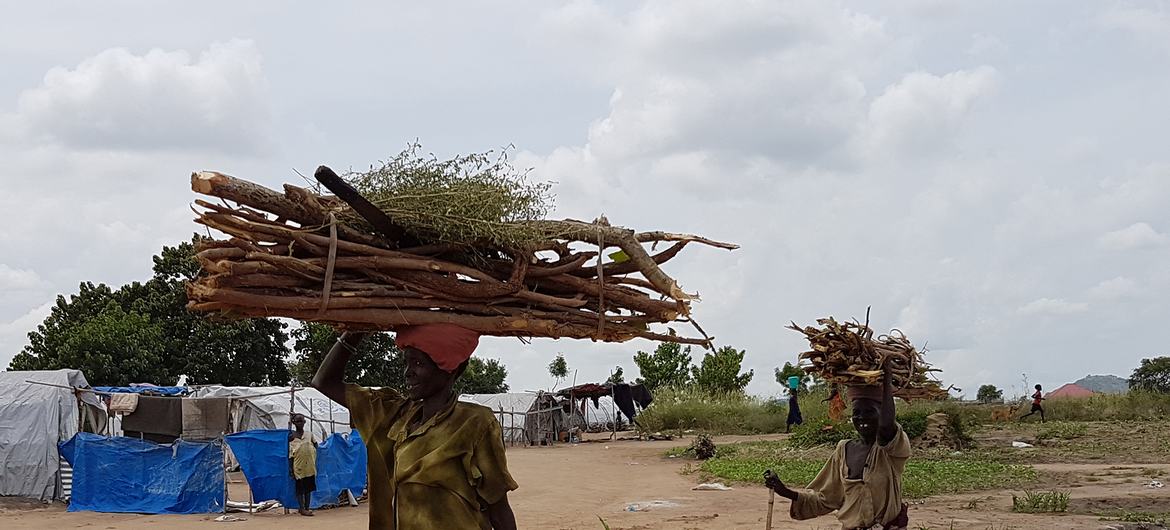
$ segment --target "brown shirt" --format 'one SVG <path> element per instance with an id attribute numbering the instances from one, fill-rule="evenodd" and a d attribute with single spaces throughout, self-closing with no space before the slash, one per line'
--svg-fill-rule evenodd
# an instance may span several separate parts
<path id="1" fill-rule="evenodd" d="M 508 472 L 500 425 L 489 408 L 453 400 L 447 407 L 414 429 L 410 428 L 412 421 L 421 411 L 420 403 L 409 401 L 391 389 L 374 390 L 347 384 L 346 397 L 353 423 L 367 443 L 369 474 L 370 524 L 371 530 L 491 529 L 485 512 L 486 506 L 503 500 L 507 492 L 516 489 L 517 485 Z"/>
<path id="2" fill-rule="evenodd" d="M 827 463 L 809 485 L 807 491 L 799 491 L 797 499 L 791 503 L 790 514 L 793 519 L 804 520 L 828 514 L 836 510 L 838 519 L 845 529 L 868 528 L 875 524 L 886 524 L 898 516 L 902 507 L 902 476 L 905 464 L 911 453 L 909 438 L 899 425 L 894 439 L 887 445 L 876 443 L 871 447 L 861 479 L 849 479 L 845 453 L 847 441 L 841 441 Z"/>

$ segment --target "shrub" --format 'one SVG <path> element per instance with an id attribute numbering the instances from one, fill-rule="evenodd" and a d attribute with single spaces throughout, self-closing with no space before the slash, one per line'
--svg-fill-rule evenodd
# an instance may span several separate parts
<path id="1" fill-rule="evenodd" d="M 926 431 L 928 412 L 920 410 L 908 410 L 897 415 L 897 421 L 902 427 L 904 432 L 912 439 L 918 438 Z"/>
<path id="2" fill-rule="evenodd" d="M 1068 507 L 1069 501 L 1071 496 L 1069 492 L 1063 492 L 1055 491 L 1038 492 L 1025 491 L 1024 495 L 1020 497 L 1013 495 L 1013 511 L 1023 513 L 1049 513 L 1066 512 Z"/>
<path id="3" fill-rule="evenodd" d="M 780 432 L 785 426 L 786 412 L 777 412 L 762 399 L 737 393 L 723 394 L 710 394 L 694 388 L 678 389 L 667 389 L 656 391 L 653 403 L 636 418 L 641 430 L 650 432 L 663 431 L 699 430 L 717 434 L 747 434 Z"/>
<path id="4" fill-rule="evenodd" d="M 699 434 L 692 443 L 690 449 L 694 454 L 697 459 L 704 460 L 712 458 L 716 456 L 717 452 L 716 446 L 710 436 L 706 434 Z"/>
<path id="5" fill-rule="evenodd" d="M 857 436 L 856 432 L 851 424 L 846 422 L 807 422 L 794 428 L 788 440 L 789 445 L 794 447 L 805 448 L 821 445 L 834 445 L 843 440 L 848 440 Z"/>

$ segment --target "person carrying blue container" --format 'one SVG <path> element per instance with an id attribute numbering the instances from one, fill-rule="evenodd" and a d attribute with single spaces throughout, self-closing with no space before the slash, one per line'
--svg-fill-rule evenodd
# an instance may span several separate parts
<path id="1" fill-rule="evenodd" d="M 786 428 L 785 433 L 789 433 L 793 425 L 801 425 L 803 420 L 799 405 L 798 399 L 800 378 L 796 376 L 790 376 L 788 379 L 788 391 L 789 395 L 788 404 L 788 414 L 786 422 Z"/>

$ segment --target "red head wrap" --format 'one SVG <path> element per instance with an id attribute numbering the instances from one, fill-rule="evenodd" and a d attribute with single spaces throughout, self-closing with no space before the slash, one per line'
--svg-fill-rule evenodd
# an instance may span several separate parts
<path id="1" fill-rule="evenodd" d="M 396 345 L 401 348 L 412 347 L 425 353 L 443 370 L 451 374 L 465 361 L 469 359 L 479 343 L 479 333 L 453 324 L 437 323 L 403 327 L 397 331 Z"/>
<path id="2" fill-rule="evenodd" d="M 848 387 L 847 392 L 850 401 L 854 401 L 860 399 L 867 399 L 881 403 L 883 399 L 883 388 L 879 385 L 853 385 Z"/>

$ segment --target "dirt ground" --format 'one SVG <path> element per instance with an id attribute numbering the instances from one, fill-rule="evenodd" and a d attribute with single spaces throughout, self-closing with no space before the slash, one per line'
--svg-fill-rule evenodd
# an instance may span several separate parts
<path id="1" fill-rule="evenodd" d="M 690 443 L 686 438 L 673 441 L 602 441 L 542 448 L 509 448 L 509 468 L 522 487 L 510 496 L 521 529 L 601 529 L 600 516 L 615 530 L 763 529 L 770 495 L 760 486 L 734 484 L 732 491 L 692 491 L 699 477 L 681 473 L 687 462 L 662 456 L 665 449 Z M 996 530 L 1052 528 L 1071 529 L 1098 529 L 1121 526 L 1103 520 L 1099 514 L 1121 510 L 1149 512 L 1170 512 L 1170 488 L 1148 488 L 1147 483 L 1156 478 L 1170 485 L 1170 464 L 1146 462 L 1136 463 L 1044 463 L 1036 466 L 1041 478 L 1037 488 L 1057 488 L 1072 491 L 1070 514 L 1048 515 L 1011 514 L 1012 491 L 1002 490 L 930 498 L 910 507 L 911 528 Z M 283 514 L 281 510 L 260 514 L 236 514 L 248 520 L 234 523 L 214 522 L 214 515 L 167 516 L 65 512 L 64 506 L 10 502 L 0 503 L 0 528 L 50 530 L 79 527 L 106 530 L 149 528 L 184 530 L 222 526 L 247 529 L 366 528 L 367 505 L 321 510 L 312 518 Z M 832 516 L 804 522 L 789 520 L 786 500 L 776 499 L 774 529 L 839 529 Z M 232 500 L 246 500 L 246 485 L 237 477 L 229 489 Z M 663 501 L 674 505 L 652 507 L 649 511 L 627 511 L 629 504 Z M 778 438 L 782 436 L 718 437 L 717 443 Z"/>

